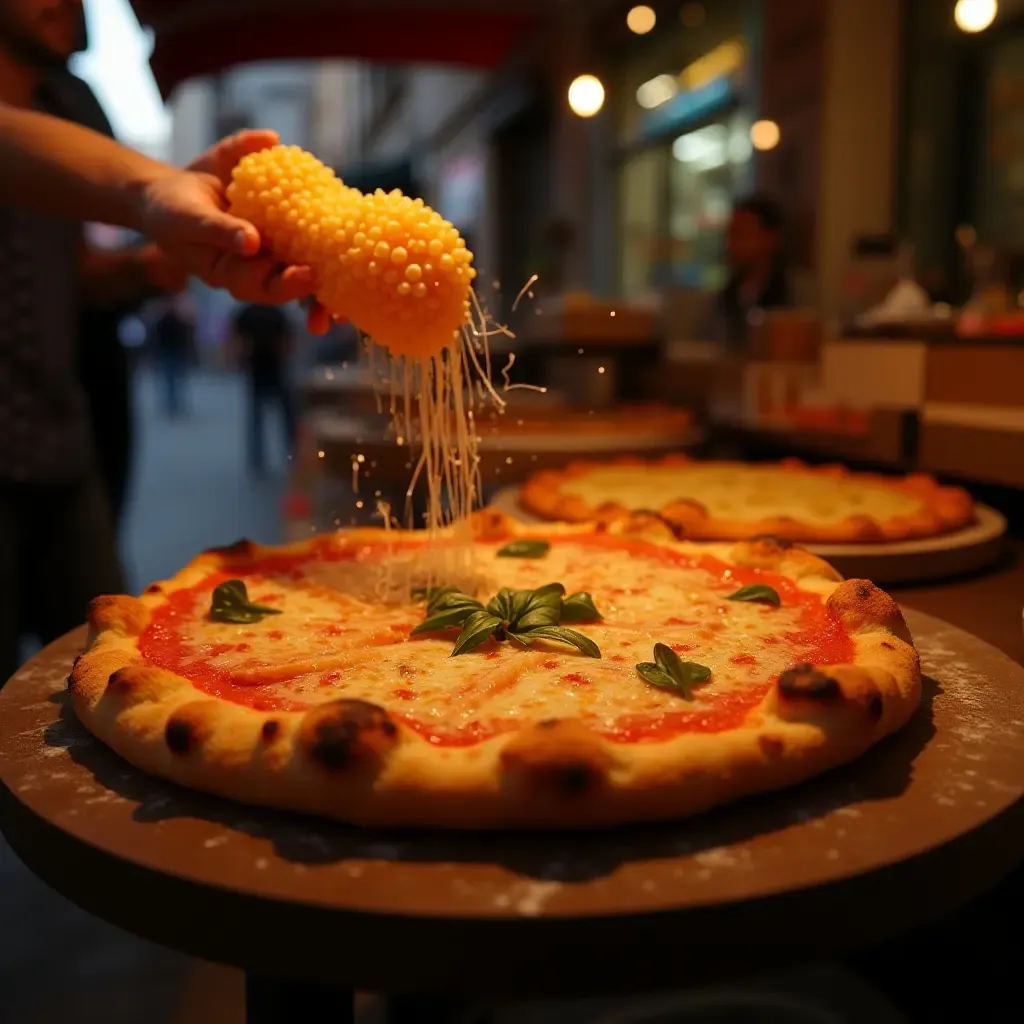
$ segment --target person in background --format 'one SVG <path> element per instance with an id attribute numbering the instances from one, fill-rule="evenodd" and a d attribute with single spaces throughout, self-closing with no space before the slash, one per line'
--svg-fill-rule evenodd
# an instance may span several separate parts
<path id="1" fill-rule="evenodd" d="M 116 530 L 121 521 L 129 483 L 133 449 L 134 424 L 131 365 L 128 352 L 120 340 L 119 327 L 124 317 L 136 312 L 144 295 L 139 293 L 135 301 L 108 307 L 80 303 L 78 319 L 79 353 L 79 375 L 87 396 L 91 428 L 95 442 L 99 473 Z M 43 67 L 44 75 L 38 95 L 40 106 L 49 113 L 84 126 L 113 139 L 115 133 L 100 103 L 87 83 L 70 72 L 65 62 L 70 55 L 54 51 L 51 67 Z M 87 48 L 83 30 L 74 52 Z"/>
<path id="2" fill-rule="evenodd" d="M 194 320 L 192 307 L 187 293 L 183 292 L 177 295 L 167 296 L 156 301 L 151 332 L 153 349 L 162 386 L 164 411 L 169 418 L 178 418 L 184 415 L 187 407 L 184 394 L 189 366 L 193 354 Z"/>
<path id="3" fill-rule="evenodd" d="M 289 359 L 293 340 L 291 324 L 283 310 L 277 306 L 251 304 L 243 307 L 237 312 L 232 322 L 230 345 L 233 356 L 245 369 L 248 388 L 248 460 L 250 472 L 261 476 L 265 471 L 264 419 L 268 407 L 276 405 L 281 416 L 287 453 L 291 454 L 295 444 L 296 428 L 295 415 L 289 380 Z"/>
<path id="4" fill-rule="evenodd" d="M 35 112 L 46 54 L 68 54 L 76 47 L 82 5 L 72 0 L 0 0 L 0 277 L 0 686 L 18 668 L 21 633 L 31 631 L 45 644 L 82 622 L 87 603 L 97 595 L 124 591 L 109 506 L 99 474 L 87 403 L 78 371 L 78 313 L 80 300 L 108 308 L 132 301 L 142 292 L 180 289 L 190 271 L 246 301 L 286 301 L 309 294 L 313 277 L 308 268 L 284 267 L 259 251 L 258 231 L 223 211 L 224 186 L 231 168 L 244 153 L 276 143 L 273 133 L 244 133 L 219 143 L 187 171 L 176 170 L 126 149 L 92 131 Z M 84 245 L 82 222 L 71 218 L 117 224 L 151 234 L 168 248 L 147 245 L 133 252 L 101 252 Z"/>
<path id="5" fill-rule="evenodd" d="M 746 343 L 748 318 L 751 310 L 780 308 L 791 304 L 791 291 L 783 254 L 783 225 L 781 212 L 775 202 L 765 196 L 754 196 L 735 204 L 726 238 L 726 257 L 729 270 L 729 279 L 718 300 L 719 334 L 730 348 L 742 349 Z"/>

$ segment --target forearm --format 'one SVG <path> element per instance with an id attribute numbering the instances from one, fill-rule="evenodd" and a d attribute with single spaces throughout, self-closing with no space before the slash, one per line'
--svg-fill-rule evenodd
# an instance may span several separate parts
<path id="1" fill-rule="evenodd" d="M 173 173 L 173 169 L 127 148 L 95 132 L 49 116 L 0 105 L 0 189 L 8 202 L 30 206 L 41 211 L 84 221 L 95 221 L 140 230 L 142 226 L 142 191 L 149 182 Z"/>
<path id="2" fill-rule="evenodd" d="M 83 302 L 91 308 L 105 309 L 135 305 L 163 291 L 154 278 L 152 270 L 156 250 L 151 245 L 139 248 L 115 251 L 87 249 L 83 251 L 80 267 L 80 282 Z"/>

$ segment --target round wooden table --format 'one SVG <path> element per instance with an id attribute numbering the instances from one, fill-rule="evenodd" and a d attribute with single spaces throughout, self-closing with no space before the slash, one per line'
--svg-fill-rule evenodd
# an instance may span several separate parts
<path id="1" fill-rule="evenodd" d="M 249 978 L 249 1020 L 258 1024 L 319 1018 L 350 1019 L 352 989 L 530 997 L 678 988 L 842 953 L 945 915 L 995 883 L 1020 861 L 1024 842 L 1019 811 L 1024 783 L 1024 669 L 985 643 L 935 618 L 909 612 L 927 676 L 923 708 L 908 726 L 853 765 L 791 790 L 745 801 L 689 821 L 590 833 L 476 834 L 371 831 L 235 805 L 173 786 L 136 771 L 82 730 L 67 703 L 63 682 L 84 635 L 74 632 L 37 655 L 0 693 L 0 830 L 32 871 L 78 905 L 140 936 L 190 954 L 242 967 Z"/>

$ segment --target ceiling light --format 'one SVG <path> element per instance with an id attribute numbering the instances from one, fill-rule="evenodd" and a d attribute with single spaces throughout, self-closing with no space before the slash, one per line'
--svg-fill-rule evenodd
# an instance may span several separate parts
<path id="1" fill-rule="evenodd" d="M 978 33 L 988 28 L 993 22 L 998 11 L 997 0 L 958 0 L 954 9 L 954 18 L 956 26 L 966 33 Z"/>
<path id="2" fill-rule="evenodd" d="M 573 80 L 568 89 L 568 100 L 570 108 L 576 115 L 586 118 L 596 115 L 603 107 L 605 96 L 605 91 L 603 85 L 597 77 L 588 74 L 579 76 Z"/>
<path id="3" fill-rule="evenodd" d="M 631 8 L 626 17 L 626 23 L 629 30 L 636 34 L 641 35 L 649 33 L 656 25 L 656 13 L 651 7 L 644 5 Z"/>
<path id="4" fill-rule="evenodd" d="M 775 148 L 780 140 L 780 130 L 778 124 L 771 120 L 759 120 L 752 125 L 750 131 L 750 140 L 754 148 L 761 151 L 767 151 Z"/>

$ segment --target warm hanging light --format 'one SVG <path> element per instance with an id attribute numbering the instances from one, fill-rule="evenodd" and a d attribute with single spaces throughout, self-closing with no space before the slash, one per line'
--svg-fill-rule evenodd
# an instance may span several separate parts
<path id="1" fill-rule="evenodd" d="M 954 9 L 954 20 L 958 28 L 965 33 L 979 33 L 988 28 L 993 22 L 998 12 L 998 5 L 997 0 L 958 0 Z"/>
<path id="2" fill-rule="evenodd" d="M 778 124 L 771 120 L 758 120 L 750 127 L 750 141 L 754 148 L 760 151 L 767 151 L 775 148 L 780 140 L 780 130 Z"/>
<path id="3" fill-rule="evenodd" d="M 570 108 L 577 116 L 588 118 L 597 114 L 603 107 L 605 96 L 605 90 L 600 80 L 594 75 L 585 74 L 574 79 L 568 88 L 568 100 Z"/>
<path id="4" fill-rule="evenodd" d="M 636 34 L 641 35 L 649 33 L 655 26 L 657 20 L 655 11 L 650 7 L 643 4 L 630 9 L 626 17 L 626 23 L 629 30 Z"/>

